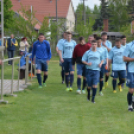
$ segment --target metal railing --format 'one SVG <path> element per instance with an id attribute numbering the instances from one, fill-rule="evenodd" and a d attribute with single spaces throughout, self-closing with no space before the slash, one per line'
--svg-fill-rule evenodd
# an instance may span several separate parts
<path id="1" fill-rule="evenodd" d="M 4 86 L 3 88 L 4 84 L 4 63 L 9 62 L 7 61 L 12 61 L 12 72 L 11 87 L 11 91 L 10 95 L 16 97 L 17 95 L 13 93 L 14 91 L 13 92 L 14 86 L 13 88 L 14 76 L 14 69 L 15 71 L 14 66 L 14 64 L 17 59 L 19 61 L 18 68 L 18 74 L 17 87 L 17 91 L 19 91 L 20 81 L 20 58 L 22 57 L 13 57 L 15 58 L 11 58 L 2 60 L 1 71 L 1 96 L 0 103 L 8 103 L 8 101 L 6 101 L 3 99 L 4 91 L 3 93 L 4 89 Z M 31 54 L 27 55 L 25 58 L 26 62 L 25 73 L 25 84 L 24 84 L 27 88 L 27 85 L 31 85 L 31 83 L 28 83 L 31 82 L 33 77 L 32 75 L 33 65 L 31 61 L 31 67 L 30 71 L 31 73 L 31 77 L 30 82 L 29 79 L 29 75 L 28 77 L 29 71 L 29 62 Z"/>

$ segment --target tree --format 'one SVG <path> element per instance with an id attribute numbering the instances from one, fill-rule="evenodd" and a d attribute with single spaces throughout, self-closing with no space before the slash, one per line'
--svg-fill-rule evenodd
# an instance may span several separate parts
<path id="1" fill-rule="evenodd" d="M 128 21 L 130 20 L 130 16 L 128 15 L 127 4 L 126 4 L 128 0 L 109 0 L 109 11 L 111 12 L 109 18 L 110 22 L 109 20 L 109 23 L 112 29 L 111 30 L 116 32 L 120 31 L 121 27 L 126 25 L 131 22 Z"/>
<path id="2" fill-rule="evenodd" d="M 12 8 L 12 4 L 10 0 L 4 0 L 4 28 L 7 29 L 11 27 L 12 27 L 13 17 L 14 13 L 12 9 L 10 8 Z M 0 4 L 0 11 L 1 9 L 1 2 Z M 1 20 L 1 15 L 0 17 L 0 22 Z"/>
<path id="3" fill-rule="evenodd" d="M 93 26 L 94 31 L 100 30 L 101 31 L 103 27 L 103 20 L 101 16 L 101 6 L 99 6 L 95 5 L 92 13 L 94 14 L 95 17 L 96 15 L 95 24 Z"/>

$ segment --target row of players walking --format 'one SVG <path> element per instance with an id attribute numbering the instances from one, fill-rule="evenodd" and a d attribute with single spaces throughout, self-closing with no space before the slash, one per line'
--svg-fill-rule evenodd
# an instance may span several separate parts
<path id="1" fill-rule="evenodd" d="M 83 93 L 84 94 L 86 93 L 85 88 L 87 88 L 87 98 L 89 102 L 90 100 L 91 94 L 90 94 L 92 89 L 92 95 L 91 102 L 95 104 L 95 98 L 97 90 L 97 86 L 99 82 L 99 93 L 102 97 L 104 95 L 103 94 L 102 90 L 108 86 L 108 81 L 110 74 L 110 68 L 112 63 L 112 75 L 111 75 L 113 78 L 112 82 L 113 88 L 113 93 L 116 93 L 117 80 L 119 77 L 119 81 L 118 86 L 120 92 L 122 92 L 122 87 L 125 82 L 127 75 L 127 85 L 129 89 L 127 96 L 128 105 L 128 109 L 129 111 L 133 111 L 132 102 L 132 98 L 134 90 L 134 42 L 129 42 L 131 43 L 126 44 L 126 36 L 122 36 L 121 39 L 116 39 L 115 44 L 115 45 L 112 49 L 112 44 L 111 42 L 107 40 L 107 33 L 103 32 L 100 37 L 94 38 L 93 36 L 89 36 L 88 40 L 90 41 L 86 44 L 85 41 L 84 37 L 79 37 L 79 42 L 78 46 L 74 40 L 72 40 L 72 36 L 71 32 L 65 32 L 63 36 L 64 36 L 64 38 L 58 41 L 58 43 L 56 49 L 59 55 L 60 59 L 60 64 L 62 69 L 61 71 L 62 79 L 62 83 L 64 83 L 64 77 L 65 79 L 66 87 L 66 91 L 72 91 L 73 89 L 74 76 L 75 64 L 76 62 L 77 70 L 77 88 L 78 86 L 77 93 L 79 94 Z M 42 85 L 47 86 L 46 85 L 46 80 L 48 77 L 48 63 L 51 57 L 51 53 L 50 44 L 45 40 L 43 39 L 45 38 L 43 34 L 39 34 L 39 40 L 34 43 L 33 45 L 32 60 L 36 54 L 36 57 L 37 77 L 39 85 L 39 88 L 42 88 Z M 41 71 L 44 71 L 44 77 L 43 84 L 42 84 L 41 75 Z M 105 74 L 105 84 L 104 86 L 103 78 Z M 82 81 L 81 83 L 83 77 L 83 82 L 82 91 L 81 89 Z"/>

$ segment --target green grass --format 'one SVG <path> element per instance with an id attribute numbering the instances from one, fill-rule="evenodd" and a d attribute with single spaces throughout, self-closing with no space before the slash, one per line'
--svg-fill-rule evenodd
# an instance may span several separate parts
<path id="1" fill-rule="evenodd" d="M 104 96 L 102 97 L 97 94 L 96 99 L 96 104 L 91 104 L 93 103 L 87 101 L 86 95 L 76 95 L 76 76 L 75 79 L 74 88 L 73 92 L 65 92 L 65 85 L 61 84 L 60 72 L 60 68 L 58 64 L 59 64 L 57 58 L 55 58 L 50 62 L 49 69 L 49 77 L 47 83 L 47 87 L 43 89 L 38 89 L 38 85 L 36 79 L 33 82 L 32 86 L 29 86 L 25 91 L 17 93 L 18 97 L 15 98 L 11 97 L 4 97 L 4 99 L 9 101 L 9 104 L 5 105 L 4 104 L 0 105 L 0 134 L 134 134 L 133 120 L 134 122 L 134 113 L 127 112 L 127 104 L 126 99 L 127 89 L 126 87 L 122 93 L 117 92 L 117 94 L 113 94 L 112 89 L 110 85 L 111 81 L 109 81 L 109 87 L 104 90 Z"/>

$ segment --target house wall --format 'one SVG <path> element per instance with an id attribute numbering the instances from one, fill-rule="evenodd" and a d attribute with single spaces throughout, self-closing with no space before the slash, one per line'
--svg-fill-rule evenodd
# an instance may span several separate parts
<path id="1" fill-rule="evenodd" d="M 75 23 L 75 15 L 72 3 L 71 1 L 68 12 L 66 19 L 67 19 L 66 24 L 67 29 L 70 31 L 74 31 Z"/>

